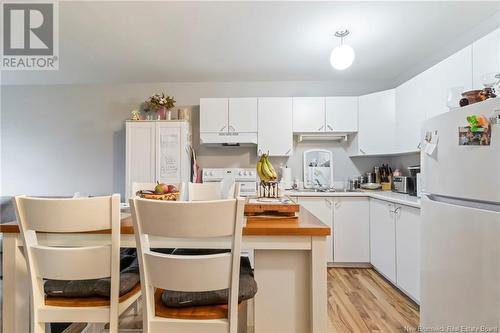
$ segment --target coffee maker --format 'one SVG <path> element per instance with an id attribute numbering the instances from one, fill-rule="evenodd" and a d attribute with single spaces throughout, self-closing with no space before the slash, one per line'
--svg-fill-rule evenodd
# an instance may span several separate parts
<path id="1" fill-rule="evenodd" d="M 409 165 L 408 170 L 410 174 L 410 182 L 408 182 L 412 185 L 410 187 L 409 185 L 408 194 L 412 196 L 417 196 L 419 192 L 420 188 L 420 169 L 421 169 L 420 165 L 416 165 L 414 166 L 410 166 Z"/>

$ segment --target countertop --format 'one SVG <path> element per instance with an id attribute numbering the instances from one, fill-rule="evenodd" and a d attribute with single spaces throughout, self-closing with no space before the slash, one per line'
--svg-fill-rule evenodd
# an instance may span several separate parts
<path id="1" fill-rule="evenodd" d="M 315 192 L 295 190 L 289 190 L 285 191 L 286 196 L 295 197 L 368 197 L 391 202 L 398 204 L 405 205 L 417 208 L 420 208 L 421 204 L 420 198 L 415 196 L 411 196 L 406 194 L 402 194 L 389 191 L 369 191 L 347 192 Z"/>
<path id="2" fill-rule="evenodd" d="M 298 217 L 298 223 L 285 223 L 281 222 L 269 223 L 270 222 L 262 223 L 252 222 L 251 224 L 243 226 L 242 234 L 245 236 L 327 236 L 331 234 L 330 228 L 319 220 L 319 219 L 304 208 L 301 208 Z M 130 214 L 122 212 L 121 219 L 121 234 L 134 234 L 133 223 Z M 18 222 L 16 221 L 0 224 L 0 233 L 20 233 Z M 110 233 L 110 230 L 101 230 L 103 231 L 90 232 L 97 234 Z"/>

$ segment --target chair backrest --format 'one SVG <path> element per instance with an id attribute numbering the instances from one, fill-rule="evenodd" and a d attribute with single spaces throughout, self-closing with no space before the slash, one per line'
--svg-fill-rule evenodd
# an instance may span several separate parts
<path id="1" fill-rule="evenodd" d="M 237 184 L 233 180 L 229 181 L 216 182 L 200 183 L 188 183 L 188 191 L 187 200 L 192 201 L 198 201 L 217 200 L 233 198 L 237 198 L 239 195 L 239 184 Z"/>
<path id="2" fill-rule="evenodd" d="M 237 311 L 239 272 L 243 217 L 245 200 L 240 198 L 233 199 L 206 201 L 158 201 L 136 198 L 130 200 L 140 266 L 143 295 L 145 299 L 145 318 L 151 319 L 155 315 L 154 302 L 154 289 L 159 288 L 168 290 L 197 292 L 230 288 L 229 307 L 229 316 L 230 326 L 237 322 Z M 150 237 L 184 238 L 195 239 L 214 237 L 228 238 L 232 252 L 219 254 L 186 256 L 180 255 L 171 255 L 153 252 L 150 247 Z"/>
<path id="3" fill-rule="evenodd" d="M 111 277 L 110 304 L 110 323 L 114 323 L 118 318 L 120 229 L 120 194 L 109 196 L 88 198 L 66 199 L 54 199 L 17 196 L 13 199 L 24 245 L 32 287 L 32 294 L 34 309 L 43 305 L 44 301 L 43 279 L 70 280 L 81 280 Z M 77 247 L 56 247 L 40 244 L 37 234 L 41 232 L 46 233 L 66 233 L 99 231 L 111 229 L 111 237 L 107 244 L 95 246 Z"/>

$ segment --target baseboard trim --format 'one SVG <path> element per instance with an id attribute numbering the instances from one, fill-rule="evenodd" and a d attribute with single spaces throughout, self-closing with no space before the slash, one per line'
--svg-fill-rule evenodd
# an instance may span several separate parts
<path id="1" fill-rule="evenodd" d="M 332 262 L 334 263 L 327 263 L 327 267 L 347 268 L 372 268 L 373 266 L 369 263 L 347 263 L 341 262 L 343 263 L 338 263 Z"/>

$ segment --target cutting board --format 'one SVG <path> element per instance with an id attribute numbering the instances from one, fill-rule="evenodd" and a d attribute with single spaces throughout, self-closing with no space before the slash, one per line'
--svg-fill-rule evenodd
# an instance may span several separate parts
<path id="1" fill-rule="evenodd" d="M 301 206 L 290 200 L 285 202 L 279 200 L 261 201 L 253 198 L 248 200 L 245 206 L 245 216 L 247 216 L 247 224 L 258 223 L 264 223 L 268 222 L 275 223 L 289 223 L 298 224 L 298 216 L 295 214 L 300 211 L 300 207 Z"/>
<path id="2" fill-rule="evenodd" d="M 262 202 L 252 198 L 247 200 L 244 211 L 246 216 L 266 215 L 281 216 L 295 216 L 296 213 L 300 211 L 300 205 L 290 200 L 289 202 L 285 203 L 278 201 L 270 201 Z"/>

